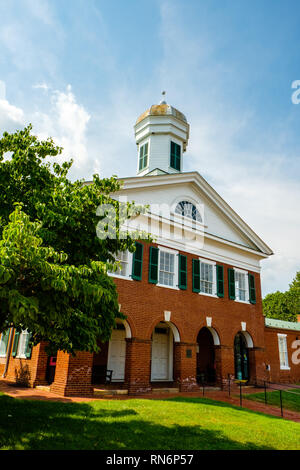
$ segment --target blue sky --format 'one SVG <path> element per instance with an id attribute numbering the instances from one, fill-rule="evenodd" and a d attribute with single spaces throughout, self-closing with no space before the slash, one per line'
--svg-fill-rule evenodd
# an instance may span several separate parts
<path id="1" fill-rule="evenodd" d="M 292 82 L 300 79 L 300 4 L 298 0 L 253 0 L 111 0 L 0 0 L 0 132 L 20 128 L 29 122 L 33 123 L 35 133 L 42 137 L 50 135 L 65 148 L 65 156 L 76 158 L 71 177 L 89 179 L 95 171 L 106 177 L 115 174 L 122 176 L 134 175 L 136 170 L 136 150 L 133 128 L 136 117 L 152 104 L 159 102 L 162 89 L 167 91 L 167 101 L 186 115 L 191 127 L 190 139 L 184 162 L 184 171 L 197 170 L 262 238 L 274 250 L 275 255 L 262 263 L 262 285 L 264 294 L 276 290 L 286 290 L 299 267 L 300 251 L 299 237 L 300 227 L 299 147 L 300 106 L 292 103 Z"/>

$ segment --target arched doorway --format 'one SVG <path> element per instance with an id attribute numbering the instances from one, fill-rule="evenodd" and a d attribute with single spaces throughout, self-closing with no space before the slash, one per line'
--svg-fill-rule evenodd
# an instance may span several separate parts
<path id="1" fill-rule="evenodd" d="M 172 329 L 167 322 L 159 322 L 154 329 L 152 335 L 151 362 L 151 381 L 156 382 L 160 382 L 173 381 L 173 347 L 174 337 Z"/>
<path id="2" fill-rule="evenodd" d="M 249 358 L 247 337 L 240 331 L 235 337 L 234 342 L 234 355 L 235 371 L 235 375 L 236 379 L 241 380 L 249 380 Z M 250 335 L 249 336 L 251 339 Z"/>
<path id="3" fill-rule="evenodd" d="M 216 340 L 219 345 L 217 333 L 213 330 L 216 336 L 213 335 L 209 328 L 203 327 L 200 331 L 197 337 L 197 382 L 200 383 L 204 382 L 210 384 L 215 384 L 216 380 L 215 350 L 215 343 Z"/>
<path id="4" fill-rule="evenodd" d="M 126 338 L 131 337 L 131 331 L 128 323 L 125 321 L 118 321 L 112 331 L 110 342 L 104 343 L 98 343 L 101 349 L 99 353 L 94 354 L 93 361 L 93 369 L 92 380 L 93 384 L 101 384 L 107 382 L 108 377 L 111 377 L 111 382 L 124 382 L 125 376 L 126 348 Z M 109 375 L 107 371 L 113 371 L 109 373 Z"/>

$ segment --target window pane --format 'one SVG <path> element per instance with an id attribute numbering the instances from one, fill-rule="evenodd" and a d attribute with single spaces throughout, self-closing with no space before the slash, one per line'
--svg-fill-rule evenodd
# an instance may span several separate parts
<path id="1" fill-rule="evenodd" d="M 122 252 L 117 252 L 115 258 L 119 263 L 119 265 L 116 271 L 108 271 L 112 274 L 116 273 L 115 274 L 123 276 L 127 276 L 128 268 L 128 263 L 129 255 L 128 251 L 124 251 Z"/>
<path id="2" fill-rule="evenodd" d="M 27 329 L 20 334 L 18 346 L 18 351 L 17 356 L 25 356 L 26 349 L 27 345 L 28 338 L 28 334 Z"/>
<path id="3" fill-rule="evenodd" d="M 235 272 L 236 287 L 237 295 L 238 300 L 246 301 L 246 273 Z"/>
<path id="4" fill-rule="evenodd" d="M 278 337 L 279 352 L 280 364 L 281 367 L 288 367 L 288 355 L 286 339 L 285 337 Z"/>
<path id="5" fill-rule="evenodd" d="M 159 283 L 163 285 L 173 286 L 174 282 L 174 254 L 162 251 L 160 251 L 160 256 L 159 277 Z"/>
<path id="6" fill-rule="evenodd" d="M 9 334 L 9 330 L 6 330 L 8 331 L 2 333 L 0 341 L 0 355 L 5 357 L 6 353 L 7 346 Z"/>
<path id="7" fill-rule="evenodd" d="M 213 266 L 210 264 L 205 263 L 201 262 L 200 267 L 200 291 L 206 293 L 213 294 Z"/>
<path id="8" fill-rule="evenodd" d="M 187 201 L 182 201 L 177 204 L 177 205 L 175 209 L 175 213 L 182 215 L 182 216 L 191 218 L 199 222 L 203 222 L 200 214 L 195 205 Z"/>

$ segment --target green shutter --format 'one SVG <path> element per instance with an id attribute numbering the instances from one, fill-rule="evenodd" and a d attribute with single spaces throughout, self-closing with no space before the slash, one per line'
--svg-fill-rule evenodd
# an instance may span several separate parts
<path id="1" fill-rule="evenodd" d="M 175 169 L 179 171 L 180 171 L 181 165 L 181 146 L 171 141 L 170 158 L 170 166 Z"/>
<path id="2" fill-rule="evenodd" d="M 143 246 L 141 243 L 137 242 L 135 243 L 136 249 L 137 250 L 133 253 L 132 272 L 132 279 L 137 280 L 141 280 L 142 278 L 142 274 L 143 254 Z"/>
<path id="3" fill-rule="evenodd" d="M 224 297 L 224 267 L 221 265 L 216 265 L 216 269 L 217 285 L 217 296 L 220 297 Z"/>
<path id="4" fill-rule="evenodd" d="M 249 273 L 248 273 L 249 291 L 249 299 L 250 303 L 255 304 L 256 302 L 256 297 L 255 282 L 255 278 L 253 274 Z"/>
<path id="5" fill-rule="evenodd" d="M 25 350 L 25 355 L 26 359 L 30 359 L 31 357 L 32 349 L 32 345 L 31 347 L 30 342 L 32 335 L 30 332 L 27 336 L 27 340 Z"/>
<path id="6" fill-rule="evenodd" d="M 158 280 L 158 257 L 159 249 L 155 247 L 151 246 L 150 245 L 149 262 L 149 281 L 150 283 L 157 284 Z"/>
<path id="7" fill-rule="evenodd" d="M 194 259 L 192 261 L 192 288 L 193 292 L 200 292 L 200 260 Z"/>
<path id="8" fill-rule="evenodd" d="M 179 288 L 183 290 L 186 290 L 187 288 L 187 257 L 184 255 L 179 254 Z"/>
<path id="9" fill-rule="evenodd" d="M 12 357 L 15 357 L 17 353 L 19 340 L 20 332 L 16 331 L 15 333 L 13 346 L 12 351 Z"/>
<path id="10" fill-rule="evenodd" d="M 229 297 L 230 299 L 235 300 L 235 280 L 234 269 L 232 268 L 228 268 L 228 281 Z"/>
<path id="11" fill-rule="evenodd" d="M 139 164 L 139 169 L 140 171 L 147 167 L 148 165 L 148 142 L 140 147 Z"/>

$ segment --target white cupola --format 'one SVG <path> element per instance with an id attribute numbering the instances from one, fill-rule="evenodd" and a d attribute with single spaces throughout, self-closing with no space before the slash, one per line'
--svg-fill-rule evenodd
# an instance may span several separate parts
<path id="1" fill-rule="evenodd" d="M 137 176 L 152 175 L 157 175 L 165 173 L 178 173 L 182 171 L 183 162 L 182 161 L 182 156 L 186 149 L 188 143 L 189 133 L 189 125 L 184 115 L 179 111 L 164 101 L 157 105 L 152 105 L 149 109 L 139 116 L 134 127 L 138 154 Z"/>

